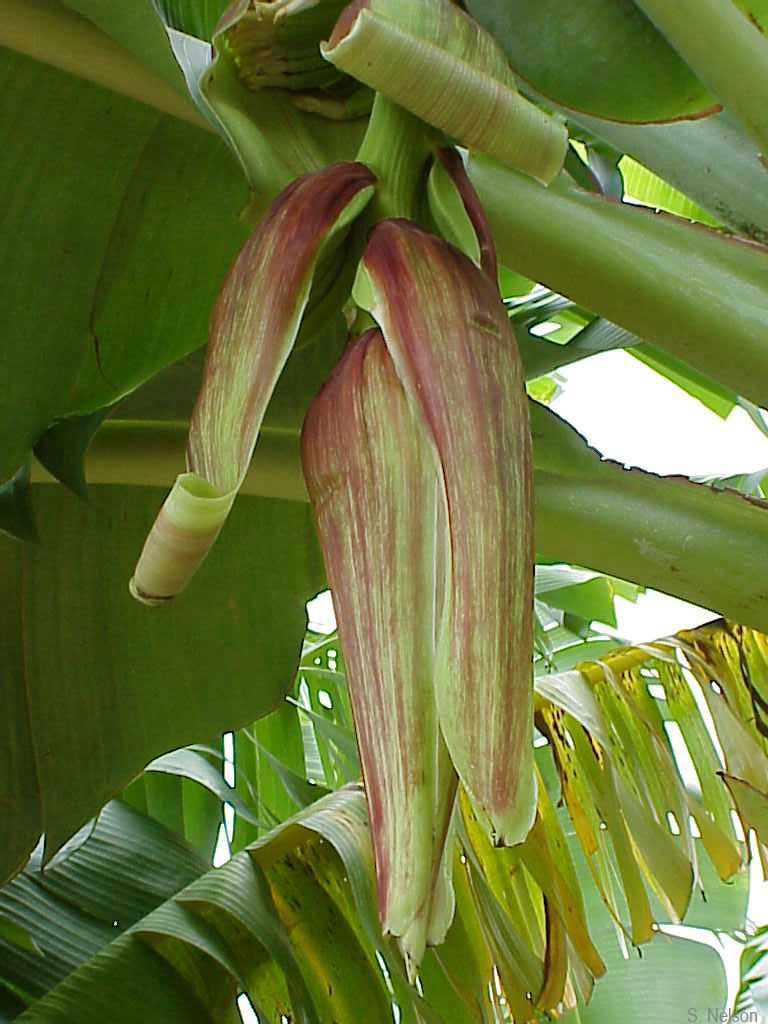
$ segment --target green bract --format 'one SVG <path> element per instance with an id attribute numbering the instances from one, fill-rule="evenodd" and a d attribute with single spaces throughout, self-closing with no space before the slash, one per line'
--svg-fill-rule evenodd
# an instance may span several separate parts
<path id="1" fill-rule="evenodd" d="M 561 170 L 567 144 L 567 134 L 563 125 L 520 95 L 508 63 L 495 40 L 449 0 L 419 0 L 405 5 L 397 0 L 354 0 L 342 13 L 328 42 L 321 47 L 324 56 L 344 71 L 377 90 L 470 148 L 486 153 L 547 183 Z"/>

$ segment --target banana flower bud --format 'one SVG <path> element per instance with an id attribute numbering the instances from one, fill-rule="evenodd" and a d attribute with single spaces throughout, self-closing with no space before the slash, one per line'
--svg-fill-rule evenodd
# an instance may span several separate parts
<path id="1" fill-rule="evenodd" d="M 302 457 L 344 648 L 370 814 L 383 929 L 398 936 L 409 968 L 418 961 L 426 942 L 439 942 L 453 913 L 451 882 L 444 872 L 448 828 L 454 801 L 453 766 L 498 843 L 521 842 L 534 822 L 536 795 L 532 742 L 532 496 L 529 429 L 522 371 L 507 316 L 491 275 L 495 265 L 479 210 L 473 209 L 486 268 L 481 269 L 459 251 L 406 220 L 383 220 L 371 233 L 354 290 L 357 300 L 380 324 L 352 345 L 308 412 L 302 435 Z M 448 159 L 449 169 L 466 195 L 469 182 Z"/>
<path id="2" fill-rule="evenodd" d="M 314 273 L 324 249 L 332 247 L 372 196 L 374 177 L 362 163 L 343 163 L 297 179 L 278 196 L 236 260 L 213 311 L 203 385 L 192 416 L 187 453 L 187 472 L 178 477 L 149 534 L 129 587 L 133 596 L 145 603 L 156 604 L 169 600 L 182 590 L 202 562 L 221 529 L 248 468 L 269 399 L 292 348 L 309 299 Z"/>
<path id="3" fill-rule="evenodd" d="M 405 220 L 388 220 L 376 226 L 370 236 L 356 286 L 357 301 L 370 311 L 378 323 L 416 421 L 429 441 L 445 533 L 435 550 L 444 550 L 443 585 L 434 602 L 438 620 L 434 672 L 435 697 L 441 728 L 453 763 L 478 812 L 490 823 L 495 842 L 509 845 L 523 840 L 536 816 L 532 742 L 532 653 L 533 507 L 530 437 L 522 368 L 506 312 L 491 277 L 455 248 Z"/>
<path id="4" fill-rule="evenodd" d="M 566 127 L 520 95 L 506 57 L 494 38 L 450 0 L 353 0 L 342 12 L 327 43 L 320 45 L 324 58 L 469 148 L 489 155 L 548 184 L 562 168 L 568 144 Z"/>
<path id="5" fill-rule="evenodd" d="M 376 863 L 380 917 L 385 932 L 398 936 L 409 970 L 421 959 L 426 943 L 442 941 L 453 913 L 451 885 L 442 875 L 441 862 L 456 791 L 456 777 L 442 743 L 433 693 L 434 651 L 434 617 L 437 478 L 424 425 L 409 404 L 380 332 L 374 328 L 352 343 L 307 414 L 302 435 L 303 462 L 340 628 L 366 790 Z"/>

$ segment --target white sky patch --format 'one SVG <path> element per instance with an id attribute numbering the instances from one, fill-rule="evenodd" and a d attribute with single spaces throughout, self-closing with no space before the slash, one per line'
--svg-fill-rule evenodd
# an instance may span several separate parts
<path id="1" fill-rule="evenodd" d="M 689 476 L 726 475 L 756 471 L 768 466 L 768 438 L 761 434 L 742 409 L 734 409 L 727 420 L 723 420 L 671 382 L 623 351 L 614 350 L 562 368 L 557 372 L 566 379 L 562 392 L 552 403 L 553 410 L 570 422 L 607 458 L 659 474 L 681 474 Z"/>
<path id="2" fill-rule="evenodd" d="M 310 628 L 318 632 L 325 633 L 333 631 L 336 627 L 336 623 L 330 591 L 325 591 L 306 604 Z"/>
<path id="3" fill-rule="evenodd" d="M 237 1000 L 237 1004 L 243 1024 L 260 1024 L 259 1019 L 253 1008 L 247 995 L 241 994 Z"/>
<path id="4" fill-rule="evenodd" d="M 598 355 L 558 370 L 565 379 L 562 393 L 552 402 L 552 409 L 572 424 L 605 458 L 662 475 L 679 474 L 693 477 L 734 475 L 768 468 L 768 442 L 742 409 L 734 409 L 725 421 L 669 381 L 622 350 Z M 616 598 L 617 633 L 633 643 L 647 642 L 684 629 L 694 628 L 716 617 L 712 611 L 700 608 L 668 595 L 648 590 L 635 604 Z"/>

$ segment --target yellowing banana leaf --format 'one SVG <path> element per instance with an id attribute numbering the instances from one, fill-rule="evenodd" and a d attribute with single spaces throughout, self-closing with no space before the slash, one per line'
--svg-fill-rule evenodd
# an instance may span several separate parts
<path id="1" fill-rule="evenodd" d="M 421 969 L 422 991 L 409 986 L 398 954 L 381 933 L 375 903 L 373 857 L 364 798 L 359 786 L 348 786 L 311 805 L 235 856 L 225 867 L 202 875 L 157 907 L 165 881 L 141 895 L 163 862 L 163 832 L 153 825 L 156 867 L 131 881 L 129 905 L 116 913 L 118 936 L 84 922 L 113 913 L 100 905 L 99 885 L 106 869 L 119 879 L 131 861 L 129 842 L 147 832 L 141 814 L 111 810 L 76 852 L 35 881 L 34 867 L 0 892 L 1 913 L 55 950 L 62 927 L 80 936 L 67 959 L 33 983 L 34 953 L 20 950 L 0 970 L 0 987 L 10 985 L 29 1005 L 21 1021 L 97 1020 L 111 997 L 116 1021 L 132 1020 L 123 1002 L 137 999 L 136 972 L 152 981 L 146 1019 L 230 1021 L 237 991 L 244 991 L 267 1021 L 283 1013 L 312 1024 L 332 1015 L 343 1024 L 358 1018 L 361 997 L 373 1024 L 390 1020 L 395 1001 L 405 1022 L 439 1024 L 453 1013 L 478 1024 L 494 1021 L 504 1005 L 515 1008 L 520 1021 L 533 1021 L 536 1010 L 563 1011 L 578 1006 L 582 1018 L 600 1021 L 607 1005 L 624 1006 L 623 985 L 635 985 L 646 965 L 668 956 L 685 974 L 697 964 L 710 964 L 706 986 L 697 988 L 693 1006 L 722 999 L 723 979 L 708 951 L 643 927 L 648 920 L 662 925 L 670 920 L 660 896 L 683 915 L 667 876 L 681 857 L 709 897 L 682 917 L 715 928 L 742 917 L 746 899 L 743 885 L 724 886 L 709 865 L 706 839 L 675 834 L 667 814 L 692 780 L 679 774 L 682 762 L 666 727 L 681 699 L 666 701 L 673 679 L 695 698 L 690 720 L 703 699 L 690 663 L 717 665 L 717 686 L 727 695 L 750 690 L 753 676 L 764 670 L 762 636 L 721 622 L 641 648 L 622 648 L 579 669 L 581 688 L 570 677 L 543 679 L 537 694 L 537 722 L 551 742 L 536 753 L 547 782 L 539 785 L 538 819 L 524 845 L 511 849 L 493 849 L 465 803 L 465 828 L 460 830 L 455 871 L 456 917 L 444 945 L 427 952 Z M 735 765 L 728 732 L 705 730 L 695 742 L 709 745 L 710 757 L 697 763 L 716 765 L 721 745 L 726 761 Z M 632 933 L 651 944 L 641 964 L 621 961 Z M 562 785 L 563 806 L 557 810 L 551 794 L 553 767 Z M 744 857 L 744 845 L 731 828 L 723 840 Z M 697 812 L 715 827 L 709 803 L 698 801 Z M 659 998 L 670 1000 L 678 990 L 669 978 Z M 639 808 L 627 772 L 648 801 Z M 175 838 L 168 856 L 177 861 L 184 844 Z M 67 913 L 45 900 L 66 895 Z M 711 781 L 731 799 L 716 770 Z M 693 735 L 689 722 L 679 721 L 681 736 Z M 739 649 L 742 659 L 722 656 Z"/>

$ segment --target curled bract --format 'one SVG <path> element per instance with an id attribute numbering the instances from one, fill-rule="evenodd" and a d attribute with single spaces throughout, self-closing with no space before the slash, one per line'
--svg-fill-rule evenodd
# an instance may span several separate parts
<path id="1" fill-rule="evenodd" d="M 568 143 L 566 127 L 520 94 L 506 57 L 495 38 L 450 0 L 352 0 L 341 14 L 328 41 L 320 46 L 322 54 L 336 67 L 378 91 L 469 148 L 491 156 L 548 184 L 562 169 Z"/>
<path id="2" fill-rule="evenodd" d="M 370 199 L 375 179 L 367 167 L 358 163 L 341 163 L 295 180 L 277 197 L 234 263 L 213 311 L 203 384 L 192 416 L 187 451 L 187 472 L 179 476 L 145 544 L 130 585 L 131 593 L 149 605 L 167 601 L 183 589 L 214 543 L 248 469 L 266 408 L 279 376 L 293 347 L 309 298 L 315 270 L 325 247 L 333 244 Z"/>

